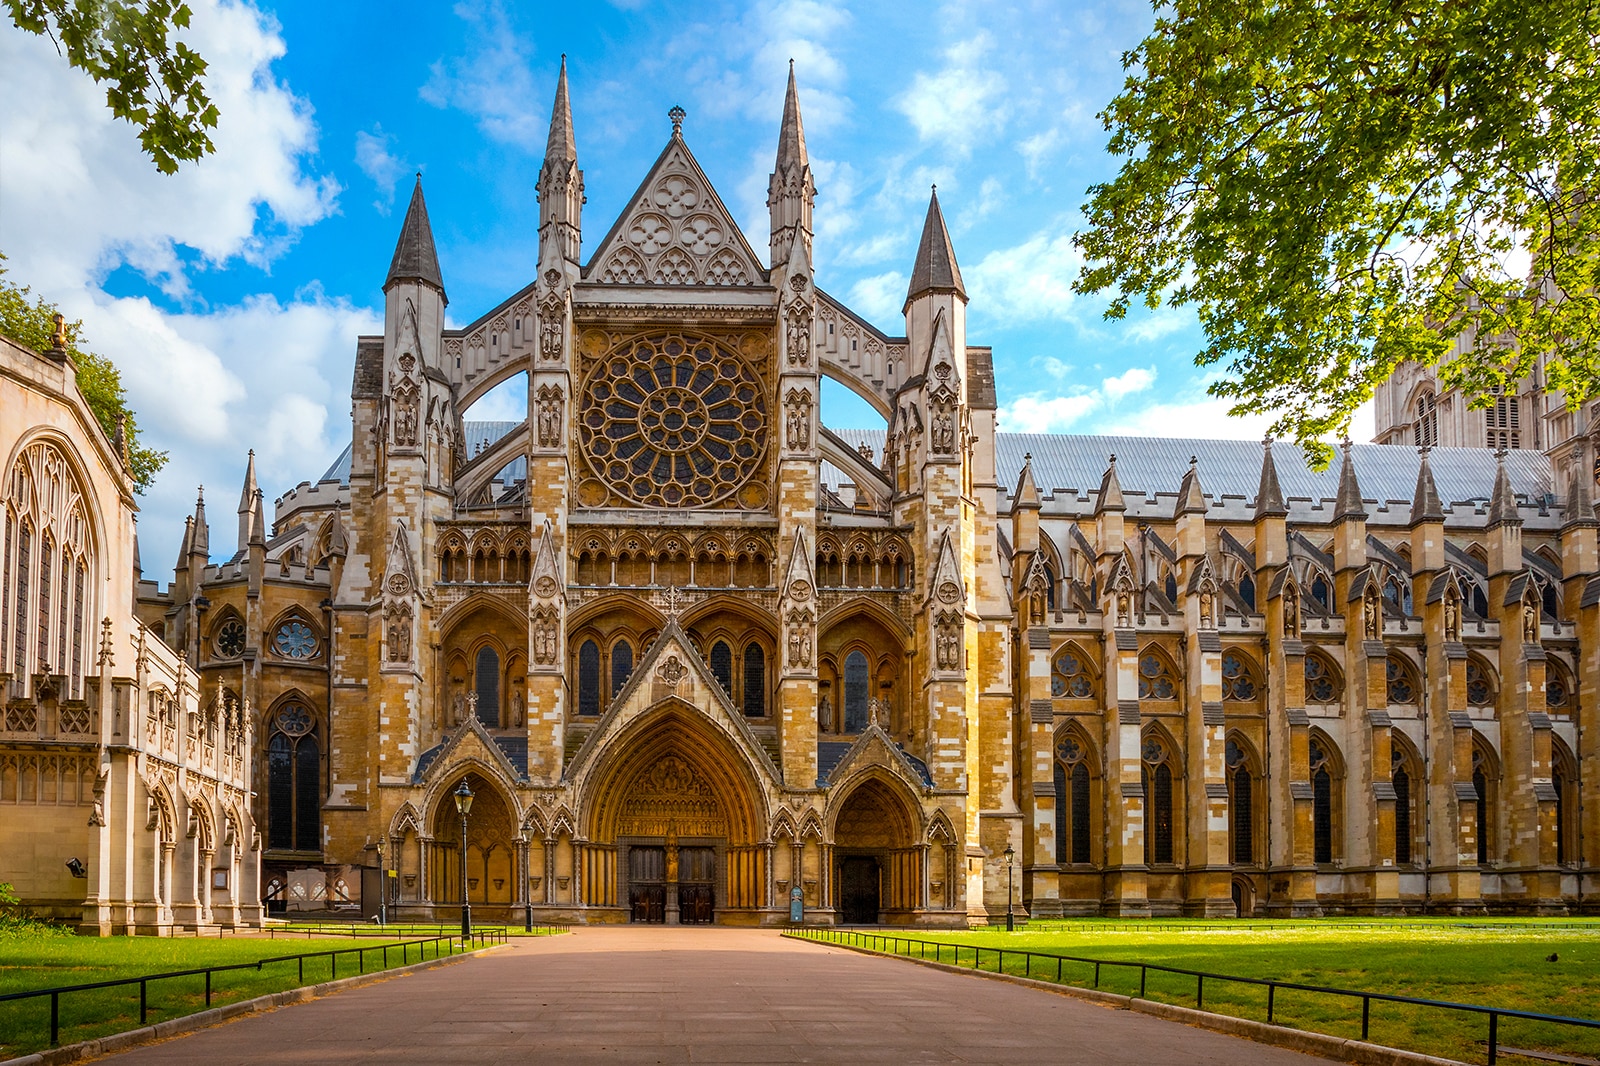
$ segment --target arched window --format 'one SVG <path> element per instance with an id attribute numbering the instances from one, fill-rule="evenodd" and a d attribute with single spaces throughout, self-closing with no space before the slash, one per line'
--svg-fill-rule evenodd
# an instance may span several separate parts
<path id="1" fill-rule="evenodd" d="M 1578 855 L 1575 815 L 1578 810 L 1578 779 L 1575 761 L 1563 742 L 1557 739 L 1552 745 L 1552 783 L 1555 794 L 1554 821 L 1557 865 L 1565 865 Z"/>
<path id="2" fill-rule="evenodd" d="M 1548 660 L 1545 683 L 1545 701 L 1549 712 L 1564 714 L 1571 710 L 1572 688 L 1565 669 L 1552 660 Z"/>
<path id="3" fill-rule="evenodd" d="M 1091 783 L 1085 749 L 1076 737 L 1069 735 L 1061 740 L 1056 749 L 1057 760 L 1054 769 L 1054 786 L 1056 803 L 1055 854 L 1057 863 L 1091 863 Z"/>
<path id="4" fill-rule="evenodd" d="M 1054 567 L 1046 564 L 1045 568 L 1046 584 L 1046 608 L 1052 611 L 1057 608 L 1057 579 Z"/>
<path id="5" fill-rule="evenodd" d="M 1163 741 L 1152 737 L 1145 740 L 1142 748 L 1143 766 L 1143 783 L 1149 814 L 1149 822 L 1145 836 L 1145 864 L 1169 864 L 1173 862 L 1173 776 L 1170 763 L 1171 755 Z"/>
<path id="6" fill-rule="evenodd" d="M 1395 795 L 1394 808 L 1395 842 L 1394 855 L 1397 865 L 1409 865 L 1412 861 L 1412 847 L 1415 828 L 1412 803 L 1412 772 L 1409 760 L 1398 741 L 1393 741 L 1391 749 L 1391 781 Z"/>
<path id="7" fill-rule="evenodd" d="M 475 689 L 477 696 L 476 716 L 484 726 L 491 729 L 498 728 L 500 723 L 500 662 L 498 654 L 492 648 L 484 647 L 477 653 L 475 669 Z"/>
<path id="8" fill-rule="evenodd" d="M 869 667 L 867 658 L 860 650 L 850 652 L 845 661 L 844 676 L 844 726 L 846 732 L 858 732 L 868 725 Z"/>
<path id="9" fill-rule="evenodd" d="M 1490 672 L 1477 658 L 1469 658 L 1466 667 L 1466 677 L 1467 699 L 1470 706 L 1481 707 L 1489 707 L 1494 705 L 1494 686 Z"/>
<path id="10" fill-rule="evenodd" d="M 1321 607 L 1322 613 L 1326 614 L 1331 612 L 1332 595 L 1332 584 L 1321 571 L 1316 571 L 1310 585 L 1310 598 Z"/>
<path id="11" fill-rule="evenodd" d="M 585 640 L 579 649 L 578 660 L 578 712 L 581 715 L 591 716 L 600 714 L 600 654 L 598 645 L 592 640 Z"/>
<path id="12" fill-rule="evenodd" d="M 1319 864 L 1331 863 L 1334 859 L 1334 828 L 1335 786 L 1334 767 L 1324 741 L 1314 737 L 1310 742 L 1310 766 L 1313 796 L 1313 841 L 1314 861 Z"/>
<path id="13" fill-rule="evenodd" d="M 1415 672 L 1410 663 L 1398 654 L 1390 654 L 1386 660 L 1387 702 L 1391 704 L 1414 704 L 1418 703 L 1419 689 Z"/>
<path id="14" fill-rule="evenodd" d="M 1304 657 L 1305 695 L 1308 702 L 1320 704 L 1328 704 L 1337 702 L 1342 692 L 1342 685 L 1336 669 L 1326 657 L 1314 652 L 1308 652 Z"/>
<path id="15" fill-rule="evenodd" d="M 765 658 L 764 649 L 758 643 L 752 642 L 745 647 L 743 659 L 743 712 L 748 717 L 763 717 L 766 713 L 765 697 L 766 693 Z"/>
<path id="16" fill-rule="evenodd" d="M 268 846 L 274 849 L 306 851 L 320 851 L 320 753 L 312 716 L 307 708 L 297 703 L 289 703 L 280 708 L 273 717 L 267 760 Z"/>
<path id="17" fill-rule="evenodd" d="M 1480 865 L 1488 862 L 1491 852 L 1492 814 L 1495 809 L 1495 781 L 1490 760 L 1481 747 L 1474 745 L 1472 760 L 1472 783 L 1476 800 L 1477 834 L 1477 860 Z"/>
<path id="18" fill-rule="evenodd" d="M 1382 587 L 1382 597 L 1395 611 L 1407 615 L 1411 615 L 1413 605 L 1411 592 L 1408 586 L 1391 572 L 1386 574 Z"/>
<path id="19" fill-rule="evenodd" d="M 1080 655 L 1075 647 L 1067 646 L 1060 650 L 1052 661 L 1051 691 L 1053 697 L 1080 699 L 1094 697 L 1094 682 L 1087 660 Z"/>
<path id="20" fill-rule="evenodd" d="M 1177 698 L 1177 686 L 1170 666 L 1164 657 L 1154 652 L 1147 651 L 1139 660 L 1138 698 L 1142 700 L 1172 700 Z"/>
<path id="21" fill-rule="evenodd" d="M 733 662 L 731 648 L 727 642 L 719 640 L 712 647 L 709 659 L 711 671 L 726 693 L 732 696 L 733 686 Z"/>
<path id="22" fill-rule="evenodd" d="M 1238 653 L 1230 651 L 1224 654 L 1222 660 L 1222 685 L 1224 701 L 1248 702 L 1259 698 L 1260 688 L 1253 669 L 1246 659 Z"/>
<path id="23" fill-rule="evenodd" d="M 611 695 L 614 699 L 622 690 L 633 670 L 633 649 L 628 641 L 620 640 L 611 648 Z"/>
<path id="24" fill-rule="evenodd" d="M 1235 741 L 1231 739 L 1226 742 L 1225 755 L 1228 774 L 1231 860 L 1233 864 L 1246 865 L 1254 863 L 1254 798 L 1253 777 L 1247 752 Z"/>
<path id="25" fill-rule="evenodd" d="M 1164 584 L 1164 588 L 1167 599 L 1169 603 L 1176 605 L 1178 597 L 1178 588 L 1175 575 L 1169 571 L 1166 576 Z"/>
<path id="26" fill-rule="evenodd" d="M 1414 424 L 1415 444 L 1419 447 L 1438 447 L 1437 406 L 1437 397 L 1433 391 L 1425 391 L 1418 398 L 1416 404 L 1416 420 Z"/>
<path id="27" fill-rule="evenodd" d="M 1237 591 L 1240 599 L 1251 613 L 1256 610 L 1256 591 L 1253 579 L 1248 573 L 1242 573 L 1237 583 Z"/>

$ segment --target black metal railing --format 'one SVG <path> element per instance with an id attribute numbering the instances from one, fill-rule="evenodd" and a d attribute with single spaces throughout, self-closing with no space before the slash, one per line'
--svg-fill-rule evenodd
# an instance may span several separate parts
<path id="1" fill-rule="evenodd" d="M 250 962 L 234 963 L 5 994 L 0 995 L 0 1005 L 49 997 L 49 1047 L 59 1046 L 62 998 L 69 994 L 138 985 L 139 1023 L 142 1027 L 148 1021 L 150 984 L 176 978 L 204 976 L 205 1006 L 211 1007 L 213 995 L 213 974 L 246 970 L 262 971 L 266 966 L 283 963 L 297 963 L 297 987 L 305 985 L 305 964 L 308 959 L 330 959 L 330 980 L 337 979 L 339 956 L 357 955 L 357 974 L 364 973 L 367 954 L 381 955 L 383 969 L 388 969 L 391 952 L 399 952 L 401 965 L 410 964 L 409 951 L 416 948 L 419 962 L 427 960 L 430 945 L 435 958 L 506 942 L 505 930 L 477 930 L 466 941 L 458 934 L 402 941 L 370 946 L 356 946 L 323 951 L 271 957 Z"/>
<path id="2" fill-rule="evenodd" d="M 1275 1024 L 1276 993 L 1281 990 L 1309 993 L 1361 1001 L 1361 1040 L 1369 1040 L 1372 1003 L 1379 1002 L 1478 1015 L 1487 1019 L 1487 1063 L 1496 1066 L 1500 1050 L 1499 1027 L 1503 1018 L 1600 1031 L 1600 1020 L 1567 1017 L 1513 1009 L 1314 985 L 1209 972 L 1140 961 L 1099 959 L 1019 948 L 1001 948 L 867 932 L 818 928 L 792 930 L 786 935 L 928 960 L 931 947 L 933 961 L 945 963 L 944 952 L 949 951 L 953 965 L 960 967 L 967 952 L 974 970 L 989 970 L 982 964 L 985 954 L 993 960 L 995 973 L 1005 973 L 1006 958 L 1022 959 L 1022 977 L 1035 977 L 1034 959 L 1044 960 L 1042 972 L 1037 978 L 1069 985 L 1088 981 L 1087 973 L 1081 980 L 1071 980 L 1065 970 L 1066 963 L 1093 968 L 1092 987 L 1100 988 L 1103 967 L 1139 970 L 1139 999 L 1147 998 L 1147 978 L 1151 972 L 1194 978 L 1197 1009 L 1204 1010 L 1206 982 L 1229 983 L 1266 988 L 1266 1023 Z"/>

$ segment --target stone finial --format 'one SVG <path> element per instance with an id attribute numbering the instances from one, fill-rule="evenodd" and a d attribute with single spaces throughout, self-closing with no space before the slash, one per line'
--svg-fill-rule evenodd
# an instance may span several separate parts
<path id="1" fill-rule="evenodd" d="M 66 358 L 68 339 L 68 332 L 64 315 L 58 312 L 52 316 L 53 327 L 51 337 L 51 346 L 48 353 L 53 360 L 59 362 L 64 362 Z"/>
<path id="2" fill-rule="evenodd" d="M 672 135 L 675 139 L 681 137 L 681 131 L 683 122 L 686 116 L 686 111 L 680 105 L 675 105 L 668 111 L 668 116 L 672 124 Z"/>
<path id="3" fill-rule="evenodd" d="M 1127 510 L 1116 469 L 1117 457 L 1113 452 L 1108 458 L 1108 466 L 1102 480 L 1095 507 L 1095 514 L 1113 511 L 1119 512 Z"/>
<path id="4" fill-rule="evenodd" d="M 1178 494 L 1178 501 L 1175 514 L 1180 515 L 1195 513 L 1205 515 L 1207 508 L 1207 500 L 1198 478 L 1197 463 L 1197 456 L 1191 455 L 1189 461 L 1189 467 L 1182 480 Z"/>

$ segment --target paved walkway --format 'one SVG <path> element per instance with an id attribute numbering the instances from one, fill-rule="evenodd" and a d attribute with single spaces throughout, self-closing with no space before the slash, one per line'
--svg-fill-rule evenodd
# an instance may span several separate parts
<path id="1" fill-rule="evenodd" d="M 1311 1066 L 1323 1060 L 1061 995 L 783 938 L 771 931 L 620 927 L 581 929 L 571 934 L 525 941 L 493 954 L 250 1017 L 103 1060 L 121 1066 L 220 1066 L 265 1063 L 365 1064 L 686 1063 L 1039 1063 Z"/>

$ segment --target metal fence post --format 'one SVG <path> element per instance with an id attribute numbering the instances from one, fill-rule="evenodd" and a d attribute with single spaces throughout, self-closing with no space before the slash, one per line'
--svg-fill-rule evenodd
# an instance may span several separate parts
<path id="1" fill-rule="evenodd" d="M 212 996 L 212 971 L 208 968 L 205 973 L 205 1002 L 207 1007 L 211 1006 Z"/>
<path id="2" fill-rule="evenodd" d="M 1498 1052 L 1498 1014 L 1490 1010 L 1489 1015 L 1488 1060 L 1489 1066 L 1496 1066 Z"/>
<path id="3" fill-rule="evenodd" d="M 50 999 L 50 1046 L 54 1047 L 59 1045 L 59 993 L 52 991 Z"/>
<path id="4" fill-rule="evenodd" d="M 1141 964 L 1140 998 L 1145 998 L 1146 992 L 1146 982 L 1147 968 Z"/>
<path id="5" fill-rule="evenodd" d="M 1267 1010 L 1267 1021 L 1269 1024 L 1273 1023 L 1274 1013 L 1274 1003 L 1276 984 L 1269 982 L 1268 987 Z"/>
<path id="6" fill-rule="evenodd" d="M 140 987 L 140 1024 L 145 1025 L 147 1018 L 147 980 L 141 979 L 139 983 Z"/>
<path id="7" fill-rule="evenodd" d="M 1203 1010 L 1203 1003 L 1204 975 L 1200 973 L 1197 977 L 1197 1010 Z"/>
<path id="8" fill-rule="evenodd" d="M 1370 996 L 1362 996 L 1362 1041 L 1368 1040 L 1370 1023 Z"/>

